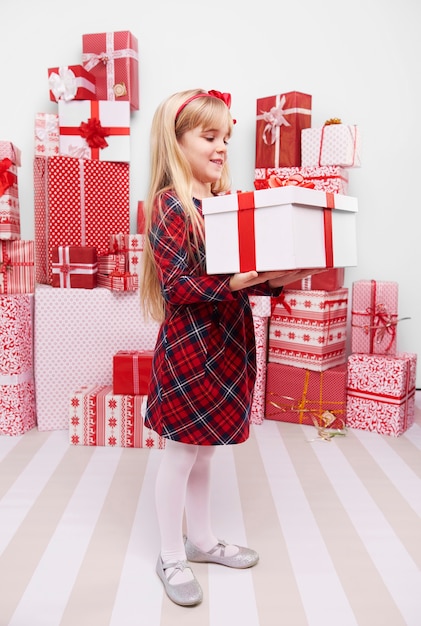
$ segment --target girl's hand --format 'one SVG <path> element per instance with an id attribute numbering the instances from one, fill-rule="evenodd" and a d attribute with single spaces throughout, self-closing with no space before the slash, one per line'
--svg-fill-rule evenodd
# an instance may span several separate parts
<path id="1" fill-rule="evenodd" d="M 285 286 L 292 282 L 299 280 L 311 275 L 325 271 L 326 267 L 313 269 L 288 270 L 264 272 L 259 273 L 255 271 L 234 274 L 231 278 L 229 284 L 231 291 L 235 291 L 243 289 L 265 282 L 267 282 L 271 288 L 276 288 Z"/>
<path id="2" fill-rule="evenodd" d="M 284 287 L 288 287 L 288 284 L 296 281 L 300 281 L 306 277 L 326 271 L 326 268 L 309 268 L 311 269 L 289 270 L 278 275 L 280 276 L 268 279 L 269 286 L 272 288 Z"/>

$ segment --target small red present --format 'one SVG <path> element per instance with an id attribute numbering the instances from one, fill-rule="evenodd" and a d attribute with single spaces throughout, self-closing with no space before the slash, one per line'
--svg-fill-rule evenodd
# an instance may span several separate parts
<path id="1" fill-rule="evenodd" d="M 97 287 L 97 274 L 98 270 L 97 255 L 97 251 L 95 247 L 81 246 L 59 246 L 52 249 L 52 286 L 63 288 L 80 288 L 91 289 Z"/>
<path id="2" fill-rule="evenodd" d="M 139 282 L 138 275 L 127 272 L 113 271 L 110 275 L 98 274 L 97 283 L 99 287 L 107 288 L 112 291 L 120 291 L 127 292 L 136 291 L 139 286 Z"/>
<path id="3" fill-rule="evenodd" d="M 103 275 L 108 276 L 114 272 L 125 272 L 127 267 L 127 258 L 125 253 L 119 253 L 115 254 L 110 254 L 102 255 L 98 257 L 98 275 Z"/>
<path id="4" fill-rule="evenodd" d="M 50 100 L 57 102 L 60 100 L 68 101 L 76 99 L 79 100 L 96 100 L 96 79 L 94 75 L 86 70 L 82 65 L 72 65 L 70 66 L 64 66 L 48 69 L 48 81 L 50 93 Z"/>
<path id="5" fill-rule="evenodd" d="M 34 241 L 17 239 L 12 241 L 0 241 L 0 294 L 33 293 L 35 286 L 34 251 Z"/>
<path id="6" fill-rule="evenodd" d="M 151 374 L 152 365 L 153 351 L 137 351 L 133 350 L 123 351 L 117 351 L 113 358 L 113 394 L 131 394 L 135 395 L 148 393 L 148 387 Z"/>

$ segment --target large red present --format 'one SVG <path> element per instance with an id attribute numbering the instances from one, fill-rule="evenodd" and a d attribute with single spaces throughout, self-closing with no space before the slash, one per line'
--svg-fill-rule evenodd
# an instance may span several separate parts
<path id="1" fill-rule="evenodd" d="M 401 353 L 394 355 L 352 354 L 348 357 L 347 396 L 347 426 L 393 436 L 399 436 L 409 428 L 414 422 L 417 355 L 410 353 Z"/>
<path id="2" fill-rule="evenodd" d="M 255 168 L 279 167 L 284 166 L 288 167 L 301 165 L 301 130 L 311 126 L 311 116 L 312 96 L 299 92 L 290 92 L 257 99 L 256 114 L 256 139 Z"/>
<path id="3" fill-rule="evenodd" d="M 0 241 L 0 294 L 33 293 L 35 285 L 34 250 L 34 240 L 18 240 L 9 241 Z"/>
<path id="4" fill-rule="evenodd" d="M 75 245 L 96 247 L 99 254 L 108 250 L 110 232 L 130 232 L 129 164 L 107 162 L 58 156 L 46 158 L 38 157 L 34 159 L 35 244 L 36 266 L 36 282 L 44 284 L 52 284 L 52 251 L 55 246 Z"/>
<path id="5" fill-rule="evenodd" d="M 83 246 L 58 246 L 53 248 L 52 255 L 52 286 L 62 288 L 82 288 L 91 289 L 96 287 L 98 267 L 97 258 L 97 251 L 95 247 Z"/>
<path id="6" fill-rule="evenodd" d="M 322 372 L 315 372 L 307 369 L 270 362 L 267 367 L 265 417 L 266 419 L 296 423 L 306 425 L 314 425 L 322 427 L 343 428 L 346 422 L 346 383 L 347 369 L 346 364 L 334 367 Z"/>
<path id="7" fill-rule="evenodd" d="M 334 291 L 306 291 L 285 289 L 280 297 L 273 300 L 274 304 L 269 327 L 269 338 L 268 361 L 318 371 L 322 371 L 346 363 L 346 340 L 348 301 L 348 288 L 342 288 Z"/>
<path id="8" fill-rule="evenodd" d="M 352 288 L 351 333 L 351 352 L 356 353 L 379 354 L 388 354 L 392 355 L 396 353 L 397 345 L 398 301 L 398 283 L 393 281 L 358 280 L 353 283 Z"/>
<path id="9" fill-rule="evenodd" d="M 30 294 L 0 295 L 0 435 L 20 435 L 35 427 L 36 423 L 33 339 L 34 341 L 33 324 L 33 296 Z"/>
<path id="10" fill-rule="evenodd" d="M 336 165 L 318 167 L 301 167 L 255 168 L 255 176 L 254 185 L 256 189 L 262 189 L 290 184 L 300 184 L 305 185 L 311 183 L 314 189 L 334 193 L 347 194 L 348 190 L 349 175 L 346 169 Z"/>
<path id="11" fill-rule="evenodd" d="M 34 150 L 35 156 L 59 156 L 59 122 L 57 114 L 40 112 L 35 114 L 35 135 L 34 140 L 35 146 Z"/>
<path id="12" fill-rule="evenodd" d="M 0 239 L 20 239 L 20 211 L 18 187 L 18 168 L 21 164 L 21 152 L 13 143 L 6 141 L 0 141 Z"/>
<path id="13" fill-rule="evenodd" d="M 91 34 L 83 34 L 82 39 L 83 53 L 82 58 L 83 66 L 96 77 L 97 100 L 117 100 L 129 101 L 131 110 L 139 110 L 139 79 L 138 42 L 136 37 L 129 31 L 119 31 L 117 32 L 107 32 Z"/>
<path id="14" fill-rule="evenodd" d="M 322 127 L 316 128 L 304 128 L 301 135 L 301 166 L 314 166 L 337 165 L 344 167 L 361 167 L 361 138 L 359 129 L 357 125 L 338 124 L 326 124 Z"/>
<path id="15" fill-rule="evenodd" d="M 69 102 L 60 100 L 58 104 L 60 155 L 105 161 L 130 162 L 130 108 L 127 102 L 76 100 Z"/>
<path id="16" fill-rule="evenodd" d="M 147 395 L 152 366 L 153 350 L 141 351 L 131 350 L 123 351 L 117 351 L 113 358 L 113 393 L 118 394 Z"/>
<path id="17" fill-rule="evenodd" d="M 124 395 L 114 394 L 111 385 L 97 385 L 92 387 L 84 386 L 71 395 L 68 420 L 69 424 L 69 440 L 71 445 L 103 446 L 113 447 L 161 449 L 165 447 L 165 439 L 144 425 L 147 396 L 143 395 Z"/>
<path id="18" fill-rule="evenodd" d="M 305 291 L 315 290 L 334 291 L 343 287 L 345 275 L 345 268 L 331 268 L 317 274 L 310 275 L 300 280 L 289 283 L 286 287 L 287 289 L 300 290 L 307 290 Z"/>
<path id="19" fill-rule="evenodd" d="M 48 69 L 48 81 L 50 93 L 50 100 L 57 102 L 61 100 L 68 101 L 76 99 L 79 100 L 92 100 L 96 99 L 96 79 L 94 75 L 86 70 L 82 65 L 72 65 L 70 66 L 64 66 Z"/>

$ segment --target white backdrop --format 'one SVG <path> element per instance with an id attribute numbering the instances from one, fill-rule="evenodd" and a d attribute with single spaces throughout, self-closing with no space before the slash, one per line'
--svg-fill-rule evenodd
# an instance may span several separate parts
<path id="1" fill-rule="evenodd" d="M 73 0 L 67 3 L 54 0 L 0 0 L 1 107 L 0 139 L 14 142 L 22 151 L 19 185 L 23 239 L 34 239 L 33 198 L 33 129 L 35 112 L 56 112 L 56 104 L 49 101 L 47 68 L 81 63 L 83 33 L 129 30 L 138 38 L 140 61 L 140 111 L 132 113 L 131 212 L 134 233 L 137 201 L 145 196 L 148 177 L 149 132 L 152 115 L 159 102 L 172 92 L 193 86 L 232 92 L 232 112 L 237 121 L 229 152 L 235 190 L 253 189 L 256 98 L 289 91 L 301 91 L 312 95 L 312 126 L 321 126 L 327 118 L 338 117 L 345 123 L 359 125 L 363 139 L 363 167 L 350 170 L 349 194 L 359 198 L 358 237 L 358 267 L 346 269 L 346 286 L 351 287 L 354 280 L 371 279 L 399 282 L 399 315 L 412 317 L 398 326 L 398 350 L 418 353 L 419 361 L 417 387 L 421 387 L 421 237 L 419 223 L 419 173 L 421 168 L 420 77 L 421 42 L 419 35 L 421 8 L 420 0 L 355 0 L 347 4 L 331 0 L 301 0 L 295 3 L 276 0 L 253 3 L 230 0 L 158 0 L 139 2 L 132 0 Z"/>

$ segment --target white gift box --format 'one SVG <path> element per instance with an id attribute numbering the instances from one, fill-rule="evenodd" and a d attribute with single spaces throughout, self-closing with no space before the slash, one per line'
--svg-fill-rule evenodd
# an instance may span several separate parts
<path id="1" fill-rule="evenodd" d="M 328 124 L 322 127 L 302 129 L 301 134 L 301 164 L 303 167 L 310 166 L 320 166 L 337 165 L 343 167 L 361 167 L 361 135 L 358 126 L 354 125 L 338 124 Z"/>
<path id="2" fill-rule="evenodd" d="M 323 268 L 357 266 L 356 218 L 358 207 L 357 199 L 350 196 L 294 186 L 287 186 L 202 199 L 202 205 L 205 227 L 207 273 L 211 274 L 243 272 L 251 270 L 264 271 L 309 268 Z"/>

